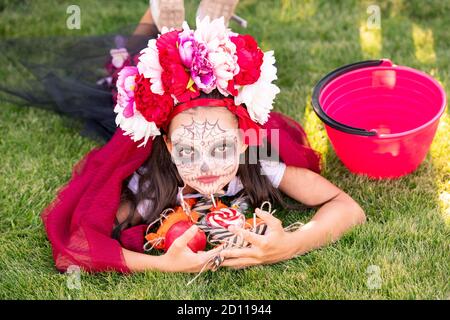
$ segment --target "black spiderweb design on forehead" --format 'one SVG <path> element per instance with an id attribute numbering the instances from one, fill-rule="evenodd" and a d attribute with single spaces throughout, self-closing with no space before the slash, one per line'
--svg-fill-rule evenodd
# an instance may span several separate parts
<path id="1" fill-rule="evenodd" d="M 219 118 L 213 123 L 209 122 L 209 120 L 205 120 L 204 122 L 197 122 L 192 118 L 191 124 L 187 125 L 182 125 L 184 131 L 180 135 L 180 137 L 186 138 L 194 140 L 202 140 L 210 138 L 214 138 L 221 135 L 227 131 L 222 129 L 219 124 Z"/>

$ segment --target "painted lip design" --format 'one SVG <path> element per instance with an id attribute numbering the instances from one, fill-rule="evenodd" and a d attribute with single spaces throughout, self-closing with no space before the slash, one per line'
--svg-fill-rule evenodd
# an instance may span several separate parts
<path id="1" fill-rule="evenodd" d="M 215 182 L 221 176 L 209 175 L 204 175 L 206 176 L 201 176 L 196 179 L 198 181 L 205 184 L 209 184 Z"/>

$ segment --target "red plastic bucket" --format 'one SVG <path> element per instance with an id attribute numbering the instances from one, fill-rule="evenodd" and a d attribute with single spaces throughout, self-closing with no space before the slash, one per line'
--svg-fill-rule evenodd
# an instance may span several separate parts
<path id="1" fill-rule="evenodd" d="M 324 123 L 328 136 L 337 155 L 348 169 L 353 173 L 366 175 L 373 178 L 396 178 L 413 172 L 425 158 L 436 132 L 440 118 L 446 107 L 446 95 L 439 83 L 427 74 L 411 68 L 393 65 L 391 61 L 385 59 L 364 61 L 344 66 L 333 71 L 318 82 L 314 89 L 312 100 L 314 111 Z"/>

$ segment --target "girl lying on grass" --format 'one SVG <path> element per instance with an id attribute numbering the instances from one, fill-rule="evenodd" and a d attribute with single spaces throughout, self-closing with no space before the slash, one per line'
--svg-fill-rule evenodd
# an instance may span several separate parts
<path id="1" fill-rule="evenodd" d="M 72 265 L 77 265 L 88 271 L 113 271 L 126 272 L 152 270 L 175 272 L 196 272 L 221 266 L 239 268 L 284 261 L 335 241 L 353 227 L 366 221 L 364 212 L 350 196 L 320 175 L 320 156 L 310 148 L 306 135 L 299 123 L 280 113 L 271 111 L 279 89 L 273 82 L 277 77 L 273 51 L 263 53 L 251 36 L 233 33 L 226 27 L 223 19 L 211 20 L 207 17 L 197 21 L 197 30 L 191 30 L 185 23 L 182 30 L 164 30 L 160 36 L 146 37 L 146 43 L 131 55 L 130 42 L 111 51 L 112 58 L 107 67 L 111 74 L 97 83 L 95 88 L 86 88 L 47 72 L 41 83 L 59 92 L 56 110 L 71 115 L 78 114 L 89 122 L 90 128 L 109 139 L 106 144 L 89 152 L 74 168 L 71 180 L 59 192 L 54 202 L 44 210 L 42 216 L 58 270 L 64 271 Z M 144 254 L 146 231 L 149 225 L 164 220 L 160 215 L 177 206 L 197 214 L 196 223 L 174 241 L 164 254 Z M 274 206 L 296 209 L 300 204 L 320 208 L 309 222 L 296 229 L 284 229 L 281 221 L 262 205 L 267 202 Z M 224 236 L 214 243 L 219 245 L 209 250 L 194 252 L 188 245 L 199 232 L 210 232 L 212 227 Z M 207 213 L 218 208 L 218 204 L 234 207 L 234 211 L 222 211 L 210 220 Z M 245 223 L 244 212 L 256 222 L 249 228 Z M 229 245 L 229 239 L 239 239 L 240 245 Z M 284 194 L 294 200 L 295 204 L 286 204 Z M 257 224 L 265 227 L 255 232 Z"/>

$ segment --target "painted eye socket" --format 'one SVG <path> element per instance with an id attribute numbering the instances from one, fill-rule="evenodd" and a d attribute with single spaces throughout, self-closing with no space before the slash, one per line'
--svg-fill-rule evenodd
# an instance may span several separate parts
<path id="1" fill-rule="evenodd" d="M 219 144 L 218 144 L 212 148 L 211 155 L 214 157 L 218 157 L 223 158 L 231 156 L 234 152 L 234 143 L 230 142 L 224 142 Z"/>
<path id="2" fill-rule="evenodd" d="M 198 156 L 196 151 L 194 147 L 190 146 L 182 145 L 180 145 L 175 147 L 175 151 L 174 155 L 176 159 L 181 160 L 184 164 L 187 160 L 188 162 L 195 161 Z"/>
<path id="3" fill-rule="evenodd" d="M 195 152 L 194 148 L 192 147 L 182 147 L 178 149 L 177 150 L 177 157 L 183 159 L 189 159 L 194 160 Z"/>
<path id="4" fill-rule="evenodd" d="M 185 148 L 183 146 L 179 152 L 180 155 L 185 156 L 189 156 L 193 154 L 194 153 L 194 149 L 192 148 Z"/>
<path id="5" fill-rule="evenodd" d="M 227 150 L 227 147 L 224 143 L 224 145 L 218 146 L 215 148 L 216 151 L 223 152 Z"/>

